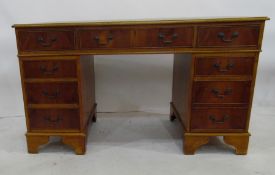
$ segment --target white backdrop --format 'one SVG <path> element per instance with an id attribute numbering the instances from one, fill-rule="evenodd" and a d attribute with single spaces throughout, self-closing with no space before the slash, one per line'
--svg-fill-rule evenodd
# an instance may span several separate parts
<path id="1" fill-rule="evenodd" d="M 14 31 L 10 26 L 15 23 L 27 23 L 69 21 L 117 20 L 139 19 L 201 17 L 214 17 L 255 16 L 269 16 L 272 20 L 267 22 L 264 38 L 263 51 L 260 58 L 254 101 L 254 106 L 275 106 L 275 54 L 274 50 L 275 28 L 275 24 L 272 19 L 275 18 L 275 1 L 271 0 L 206 0 L 117 0 L 27 0 L 0 0 L 0 116 L 11 116 L 24 114 L 18 62 L 16 55 L 17 52 Z M 162 113 L 169 113 L 169 103 L 171 99 L 172 71 L 172 55 L 118 55 L 114 56 L 96 56 L 96 98 L 99 105 L 99 111 L 115 112 L 134 111 L 150 111 Z"/>

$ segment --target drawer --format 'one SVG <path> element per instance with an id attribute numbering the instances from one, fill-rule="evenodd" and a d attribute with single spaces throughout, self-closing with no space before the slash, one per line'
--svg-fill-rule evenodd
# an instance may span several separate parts
<path id="1" fill-rule="evenodd" d="M 131 41 L 130 34 L 130 30 L 128 29 L 109 29 L 111 30 L 105 29 L 81 29 L 83 30 L 79 30 L 78 37 L 79 35 L 79 45 L 80 49 L 91 49 L 96 48 L 94 49 L 107 48 L 129 48 L 130 46 Z"/>
<path id="2" fill-rule="evenodd" d="M 213 132 L 217 131 L 224 132 L 228 131 L 229 132 L 233 130 L 237 130 L 241 131 L 245 130 L 247 121 L 248 111 L 246 108 L 194 108 L 196 109 L 192 109 L 191 126 L 191 130 L 194 131 L 206 131 Z"/>
<path id="3" fill-rule="evenodd" d="M 251 75 L 253 74 L 254 62 L 254 57 L 196 57 L 195 60 L 195 75 L 203 75 L 201 76 L 208 75 Z"/>
<path id="4" fill-rule="evenodd" d="M 76 65 L 76 61 L 74 60 L 48 60 L 44 61 L 23 61 L 23 66 L 24 74 L 25 78 L 76 78 L 77 76 Z"/>
<path id="5" fill-rule="evenodd" d="M 67 130 L 76 130 L 76 131 L 80 129 L 80 126 L 79 113 L 78 109 L 29 109 L 30 129 L 33 130 L 54 130 L 58 131 Z"/>
<path id="6" fill-rule="evenodd" d="M 199 27 L 198 30 L 198 47 L 258 47 L 259 34 L 260 28 L 259 26 L 222 26 L 218 27 Z"/>
<path id="7" fill-rule="evenodd" d="M 244 104 L 249 102 L 250 92 L 251 82 L 249 81 L 198 81 L 194 83 L 193 87 L 192 102 L 195 103 L 244 103 Z"/>
<path id="8" fill-rule="evenodd" d="M 135 37 L 134 41 L 135 43 L 135 47 L 143 47 L 147 48 L 154 47 L 192 47 L 193 43 L 194 30 L 193 27 L 184 27 L 179 27 L 159 28 L 145 28 L 137 29 L 135 33 Z"/>
<path id="9" fill-rule="evenodd" d="M 55 83 L 26 83 L 26 88 L 27 100 L 29 104 L 74 104 L 78 103 L 78 90 L 77 83 L 75 82 L 57 82 L 59 83 L 53 82 Z"/>
<path id="10" fill-rule="evenodd" d="M 56 30 L 51 29 L 47 29 L 41 30 L 43 29 L 39 30 L 19 30 L 17 34 L 18 36 L 18 45 L 20 50 L 23 51 L 44 51 L 65 50 L 70 50 L 74 49 L 74 31 L 66 30 L 60 30 L 56 29 Z"/>

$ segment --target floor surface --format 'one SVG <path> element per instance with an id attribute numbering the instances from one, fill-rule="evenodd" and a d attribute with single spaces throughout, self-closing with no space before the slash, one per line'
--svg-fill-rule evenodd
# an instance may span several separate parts
<path id="1" fill-rule="evenodd" d="M 82 156 L 75 155 L 70 147 L 60 144 L 58 138 L 53 138 L 50 143 L 40 150 L 40 154 L 28 154 L 26 150 L 26 144 L 24 135 L 25 131 L 25 120 L 23 116 L 11 117 L 0 117 L 0 175 L 59 175 L 63 174 L 70 175 L 84 175 L 86 174 L 97 175 L 177 175 L 181 174 L 192 175 L 202 174 L 221 175 L 229 174 L 240 175 L 275 175 L 275 168 L 274 164 L 275 160 L 275 108 L 253 108 L 250 130 L 251 134 L 248 156 L 239 156 L 235 155 L 233 149 L 222 142 L 220 138 L 213 138 L 208 145 L 203 146 L 192 156 L 187 156 L 182 154 L 182 129 L 178 121 L 170 122 L 167 115 L 138 112 L 136 113 L 102 113 L 98 114 L 98 120 L 90 129 L 86 155 Z"/>

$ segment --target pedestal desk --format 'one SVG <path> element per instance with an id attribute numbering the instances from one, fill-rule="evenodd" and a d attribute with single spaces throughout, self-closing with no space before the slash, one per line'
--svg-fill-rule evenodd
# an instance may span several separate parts
<path id="1" fill-rule="evenodd" d="M 183 150 L 185 154 L 193 154 L 201 146 L 207 143 L 212 136 L 223 136 L 224 142 L 234 147 L 237 154 L 247 154 L 250 133 L 248 131 L 258 60 L 261 49 L 265 21 L 268 17 L 252 17 L 248 18 L 189 19 L 142 21 L 121 21 L 76 23 L 17 24 L 13 26 L 16 32 L 17 43 L 27 128 L 26 138 L 29 153 L 37 153 L 39 146 L 47 143 L 50 136 L 60 136 L 64 144 L 68 144 L 74 148 L 76 154 L 85 154 L 89 124 L 96 121 L 96 110 L 94 72 L 94 60 L 93 55 L 112 54 L 154 54 L 167 53 L 174 54 L 172 100 L 170 104 L 171 109 L 170 120 L 178 118 L 183 127 Z"/>

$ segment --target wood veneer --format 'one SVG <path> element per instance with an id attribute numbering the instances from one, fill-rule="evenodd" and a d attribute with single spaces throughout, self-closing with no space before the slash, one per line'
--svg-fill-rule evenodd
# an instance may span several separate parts
<path id="1" fill-rule="evenodd" d="M 25 77 L 26 79 L 39 78 L 75 78 L 77 77 L 76 62 L 75 60 L 34 60 L 30 61 L 24 61 L 23 64 L 23 68 L 25 71 Z"/>
<path id="2" fill-rule="evenodd" d="M 102 54 L 117 54 L 168 53 L 174 54 L 172 103 L 171 101 L 170 121 L 174 121 L 177 117 L 182 124 L 184 145 L 183 150 L 185 154 L 194 154 L 197 149 L 208 142 L 210 137 L 223 136 L 225 143 L 235 146 L 236 154 L 246 154 L 250 135 L 248 131 L 259 55 L 261 50 L 265 21 L 270 18 L 264 17 L 253 17 L 247 18 L 193 19 L 185 20 L 181 19 L 148 21 L 128 21 L 77 23 L 20 24 L 14 25 L 16 33 L 26 120 L 27 130 L 26 134 L 29 153 L 37 153 L 40 145 L 47 143 L 50 136 L 61 136 L 64 143 L 74 148 L 76 154 L 84 154 L 86 150 L 87 135 L 90 121 L 96 121 L 96 111 L 94 71 L 94 60 L 93 55 Z"/>
<path id="3" fill-rule="evenodd" d="M 35 30 L 23 30 L 18 32 L 18 42 L 19 40 L 18 46 L 20 50 L 27 51 L 40 50 L 38 51 L 47 50 L 69 50 L 74 48 L 74 31 L 69 30 L 65 30 L 59 29 L 60 30 L 53 29 L 55 30 L 49 29 L 37 29 Z"/>
<path id="4" fill-rule="evenodd" d="M 251 25 L 241 26 L 237 26 L 231 25 L 233 26 L 225 26 L 199 27 L 198 30 L 198 47 L 257 47 L 258 45 L 259 35 L 260 29 L 260 25 L 250 26 Z"/>

